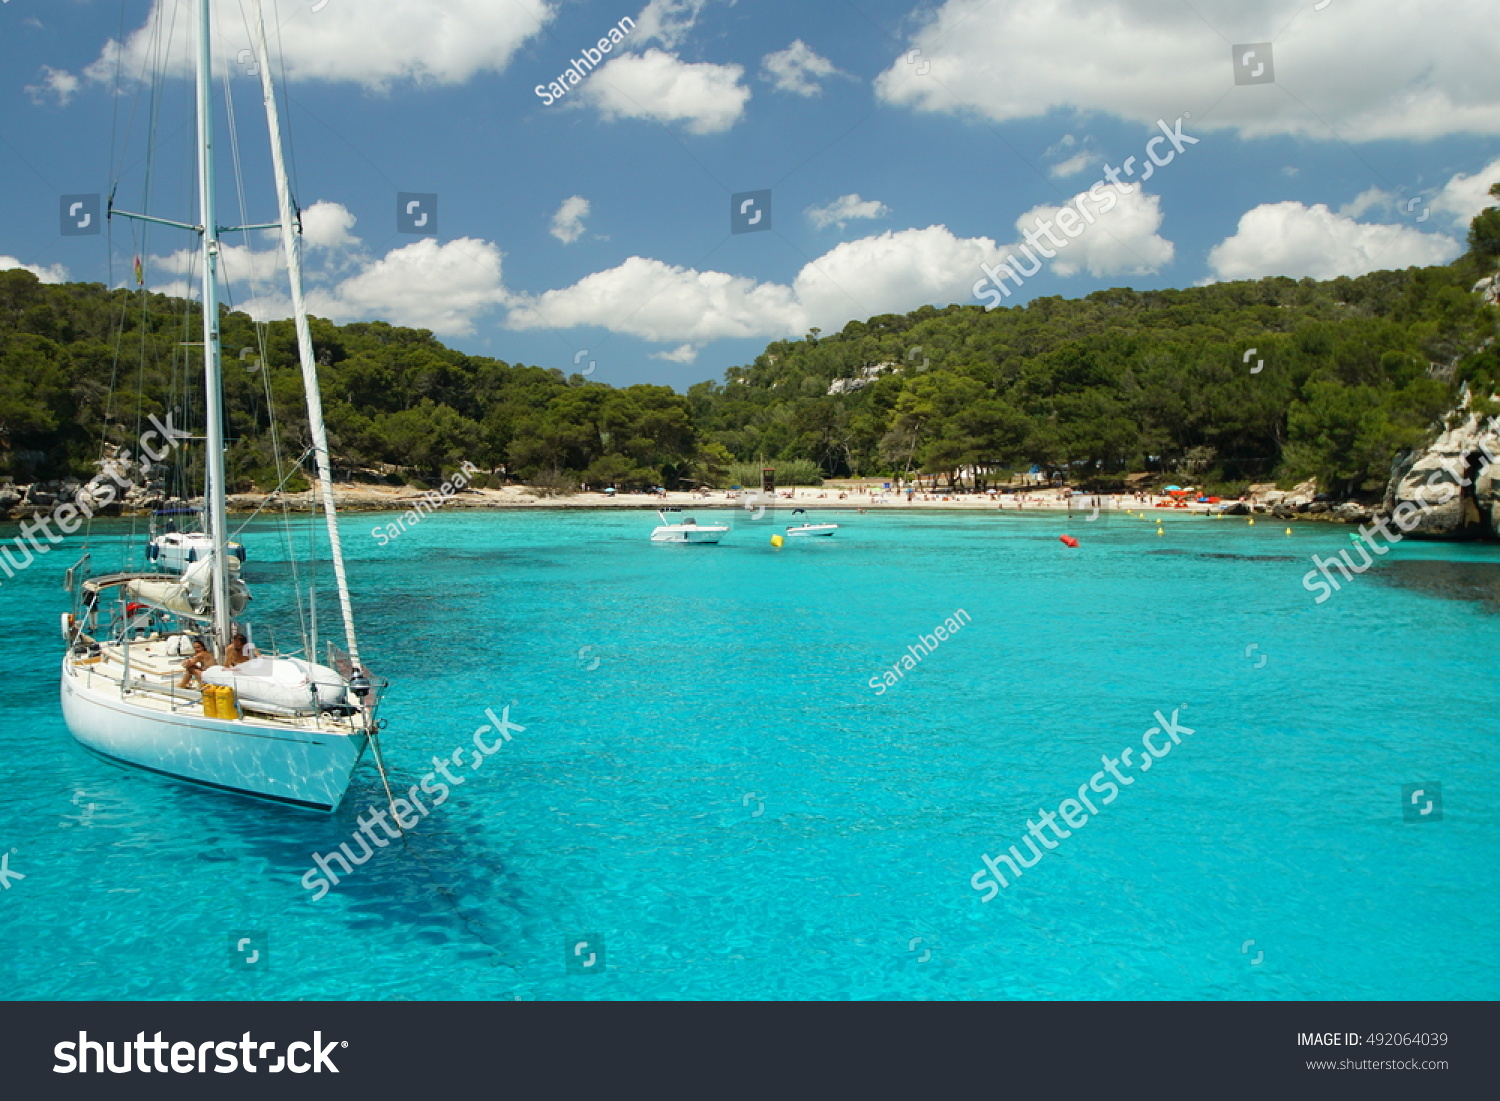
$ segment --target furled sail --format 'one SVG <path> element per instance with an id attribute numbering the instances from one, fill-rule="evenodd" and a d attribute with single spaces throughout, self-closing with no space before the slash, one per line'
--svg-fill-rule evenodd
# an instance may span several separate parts
<path id="1" fill-rule="evenodd" d="M 205 621 L 213 618 L 213 585 L 212 574 L 214 554 L 210 551 L 207 556 L 189 566 L 179 580 L 139 579 L 126 582 L 125 589 L 129 598 L 176 615 Z M 229 587 L 229 616 L 239 616 L 251 599 L 247 586 L 238 576 L 240 562 L 232 554 L 228 557 Z"/>

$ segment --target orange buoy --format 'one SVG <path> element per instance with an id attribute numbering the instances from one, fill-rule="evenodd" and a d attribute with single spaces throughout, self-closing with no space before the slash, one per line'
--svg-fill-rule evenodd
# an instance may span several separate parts
<path id="1" fill-rule="evenodd" d="M 1067 534 L 1060 536 L 1060 541 L 1069 547 L 1075 548 L 1079 545 L 1079 541 L 1074 537 Z"/>

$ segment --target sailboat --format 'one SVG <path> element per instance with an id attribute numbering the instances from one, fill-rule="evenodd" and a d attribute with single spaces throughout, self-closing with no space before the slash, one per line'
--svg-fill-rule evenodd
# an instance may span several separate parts
<path id="1" fill-rule="evenodd" d="M 88 577 L 88 555 L 66 574 L 65 588 L 73 594 L 73 610 L 62 617 L 61 707 L 66 724 L 80 745 L 109 761 L 206 787 L 321 811 L 337 809 L 365 750 L 373 744 L 379 765 L 376 713 L 382 685 L 361 664 L 332 491 L 331 464 L 302 285 L 296 217 L 291 198 L 259 0 L 254 2 L 254 20 L 280 218 L 264 226 L 219 227 L 215 203 L 211 79 L 210 0 L 198 0 L 195 50 L 199 221 L 193 225 L 112 209 L 111 214 L 195 232 L 201 240 L 206 436 L 206 545 L 183 572 L 123 572 Z M 311 440 L 343 620 L 346 652 L 318 665 L 311 640 L 304 656 L 258 653 L 244 663 L 212 665 L 202 672 L 203 690 L 180 687 L 195 639 L 205 643 L 213 659 L 248 655 L 234 636 L 249 633 L 237 620 L 251 600 L 227 536 L 224 428 L 218 273 L 221 233 L 278 229 L 287 264 Z"/>

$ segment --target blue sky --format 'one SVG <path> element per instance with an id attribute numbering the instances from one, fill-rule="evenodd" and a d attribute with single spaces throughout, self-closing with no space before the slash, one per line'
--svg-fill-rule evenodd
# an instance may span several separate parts
<path id="1" fill-rule="evenodd" d="M 315 313 L 342 321 L 377 319 L 432 329 L 451 346 L 512 361 L 583 370 L 601 382 L 687 385 L 752 360 L 769 341 L 925 304 L 983 303 L 985 267 L 1041 259 L 1027 241 L 1058 242 L 1004 304 L 1116 286 L 1165 287 L 1274 274 L 1322 277 L 1451 260 L 1500 165 L 1500 29 L 1492 0 L 1061 0 L 820 0 L 816 5 L 722 0 L 504 0 L 264 0 L 284 87 Z M 6 0 L 0 8 L 1 266 L 27 266 L 48 280 L 124 281 L 138 252 L 155 289 L 192 288 L 192 240 L 184 233 L 114 223 L 111 236 L 62 236 L 59 196 L 117 191 L 119 207 L 193 219 L 187 37 L 192 5 L 173 0 Z M 258 80 L 239 62 L 251 0 L 214 0 L 220 55 L 220 220 L 238 222 L 240 179 L 249 222 L 274 219 Z M 286 315 L 274 239 L 237 237 L 225 260 L 234 304 L 265 317 Z M 625 18 L 635 29 L 554 105 L 534 93 Z M 397 192 L 437 194 L 436 233 L 429 238 L 397 232 Z M 770 231 L 731 233 L 730 195 L 770 189 Z M 1039 220 L 1072 202 L 1074 233 L 1039 236 Z M 1151 179 L 1140 181 L 1149 142 L 1166 127 L 1198 141 L 1156 142 Z M 139 78 L 149 58 L 166 59 L 158 100 Z M 1133 156 L 1135 178 L 1079 198 Z M 231 92 L 241 171 L 234 172 L 223 92 Z M 152 103 L 157 105 L 155 157 L 148 157 Z"/>

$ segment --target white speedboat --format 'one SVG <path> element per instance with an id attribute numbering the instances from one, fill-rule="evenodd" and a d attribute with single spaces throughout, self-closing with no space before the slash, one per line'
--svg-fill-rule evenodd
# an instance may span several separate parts
<path id="1" fill-rule="evenodd" d="M 278 652 L 231 667 L 214 664 L 249 627 L 235 621 L 249 603 L 249 589 L 238 576 L 240 555 L 228 541 L 219 277 L 221 227 L 215 207 L 210 0 L 197 0 L 195 67 L 199 199 L 197 216 L 187 223 L 111 209 L 110 214 L 175 227 L 199 237 L 202 285 L 205 517 L 202 534 L 162 533 L 184 561 L 182 572 L 130 572 L 87 577 L 88 554 L 67 575 L 64 588 L 73 595 L 72 611 L 62 616 L 61 707 L 66 724 L 79 744 L 113 762 L 210 788 L 328 812 L 338 808 L 366 746 L 374 747 L 379 766 L 377 709 L 382 683 L 370 675 L 360 658 L 332 491 L 331 463 L 301 275 L 298 227 L 285 165 L 260 0 L 253 0 L 253 23 L 279 208 L 278 222 L 235 230 L 279 229 L 288 276 L 311 442 L 343 622 L 345 652 L 329 644 L 329 666 L 315 664 L 316 624 L 304 642 L 305 657 Z M 191 689 L 184 662 L 196 637 L 209 648 L 199 669 L 205 689 Z"/>
<path id="2" fill-rule="evenodd" d="M 174 517 L 181 516 L 198 519 L 201 515 L 198 509 L 172 509 L 154 511 L 151 517 L 150 538 L 147 550 L 147 558 L 153 568 L 160 571 L 180 573 L 195 563 L 207 558 L 216 546 L 213 537 L 204 531 L 178 531 Z M 246 560 L 243 546 L 234 542 L 226 542 L 226 551 L 241 563 Z"/>
<path id="3" fill-rule="evenodd" d="M 666 513 L 679 513 L 681 509 L 657 510 L 661 525 L 655 528 L 650 541 L 657 543 L 688 544 L 716 544 L 732 529 L 726 524 L 699 525 L 694 518 L 686 517 L 679 523 L 670 523 Z"/>
<path id="4" fill-rule="evenodd" d="M 786 530 L 787 537 L 832 536 L 840 525 L 833 523 L 816 523 L 804 522 L 797 525 L 789 526 Z M 801 514 L 805 515 L 805 510 L 801 509 L 793 510 L 793 515 Z"/>

